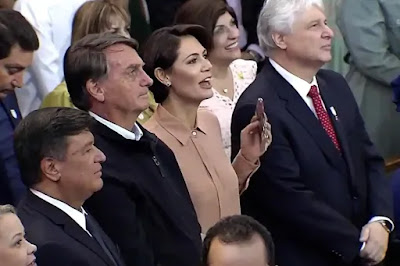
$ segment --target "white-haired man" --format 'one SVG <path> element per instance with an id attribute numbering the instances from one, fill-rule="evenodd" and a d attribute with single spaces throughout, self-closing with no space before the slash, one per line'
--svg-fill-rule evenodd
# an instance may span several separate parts
<path id="1" fill-rule="evenodd" d="M 322 0 L 268 0 L 261 11 L 258 26 L 259 43 L 269 58 L 256 80 L 242 95 L 234 111 L 232 129 L 232 154 L 238 151 L 240 132 L 251 118 L 258 97 L 264 98 L 266 112 L 271 123 L 274 140 L 266 154 L 261 159 L 261 167 L 252 178 L 249 188 L 242 197 L 242 212 L 253 216 L 269 228 L 275 240 L 277 264 L 281 266 L 327 266 L 350 265 L 377 265 L 384 259 L 388 243 L 389 232 L 393 229 L 391 191 L 383 171 L 383 160 L 377 152 L 366 131 L 355 100 L 344 78 L 335 72 L 320 69 L 331 57 L 332 30 L 327 26 Z"/>

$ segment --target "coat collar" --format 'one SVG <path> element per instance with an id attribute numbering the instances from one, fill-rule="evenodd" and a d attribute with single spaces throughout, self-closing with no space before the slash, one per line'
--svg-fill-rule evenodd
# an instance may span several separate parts
<path id="1" fill-rule="evenodd" d="M 263 71 L 267 80 L 275 89 L 278 96 L 284 103 L 287 110 L 303 127 L 309 134 L 316 143 L 329 162 L 342 172 L 342 174 L 347 175 L 347 169 L 343 165 L 342 155 L 338 152 L 333 143 L 321 125 L 319 121 L 301 97 L 296 91 L 272 66 L 270 62 L 266 62 Z M 320 93 L 326 107 L 327 111 L 330 116 L 336 130 L 338 127 L 338 124 L 330 110 L 330 107 L 334 105 L 333 99 L 336 99 L 326 81 L 317 73 L 316 77 L 319 87 Z M 337 130 L 336 131 L 341 147 L 344 147 L 344 153 L 348 150 L 344 142 L 345 136 L 342 130 Z"/>
<path id="2" fill-rule="evenodd" d="M 162 105 L 158 105 L 155 113 L 154 114 L 154 118 L 160 125 L 163 128 L 170 134 L 176 138 L 184 147 L 188 142 L 193 132 L 193 130 L 185 126 L 183 122 L 178 118 L 174 116 L 165 109 Z M 204 120 L 203 120 L 201 115 L 199 115 L 200 111 L 199 110 L 197 117 L 195 129 L 196 129 L 198 133 L 202 134 L 207 135 L 207 128 Z"/>
<path id="3" fill-rule="evenodd" d="M 45 216 L 55 224 L 60 227 L 61 227 L 64 232 L 79 242 L 99 256 L 106 264 L 111 266 L 115 266 L 106 255 L 103 250 L 89 234 L 82 229 L 74 220 L 62 211 L 56 207 L 52 205 L 41 199 L 29 191 L 26 196 L 25 203 L 29 209 L 33 209 Z"/>

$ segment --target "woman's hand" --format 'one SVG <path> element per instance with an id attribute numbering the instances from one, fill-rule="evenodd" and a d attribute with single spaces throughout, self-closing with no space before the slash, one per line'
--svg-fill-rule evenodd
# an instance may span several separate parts
<path id="1" fill-rule="evenodd" d="M 241 152 L 244 158 L 249 161 L 255 163 L 265 152 L 271 143 L 272 141 L 271 126 L 267 120 L 266 114 L 264 112 L 264 118 L 260 118 L 255 115 L 252 118 L 250 122 L 241 132 Z"/>

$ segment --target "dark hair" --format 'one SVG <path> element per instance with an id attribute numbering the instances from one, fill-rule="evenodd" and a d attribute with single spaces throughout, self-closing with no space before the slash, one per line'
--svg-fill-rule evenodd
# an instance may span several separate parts
<path id="1" fill-rule="evenodd" d="M 227 12 L 234 18 L 236 25 L 238 25 L 236 15 L 233 9 L 229 6 L 225 0 L 189 0 L 182 5 L 178 10 L 175 16 L 174 24 L 194 24 L 203 26 L 206 30 L 209 35 L 213 36 L 214 29 L 218 19 L 222 15 Z M 211 43 L 209 53 L 213 48 L 213 43 Z"/>
<path id="2" fill-rule="evenodd" d="M 10 55 L 12 47 L 15 45 L 19 45 L 23 50 L 31 52 L 36 51 L 39 47 L 39 41 L 37 36 L 33 28 L 29 22 L 18 12 L 10 9 L 2 9 L 0 12 L 0 59 L 6 58 Z"/>
<path id="3" fill-rule="evenodd" d="M 222 242 L 227 244 L 231 244 L 240 243 L 248 241 L 257 233 L 263 240 L 265 245 L 266 259 L 269 265 L 275 265 L 275 249 L 272 237 L 267 229 L 257 221 L 251 217 L 244 215 L 234 215 L 222 219 L 219 222 L 209 229 L 204 240 L 203 244 L 202 261 L 202 265 L 207 266 L 208 264 L 208 256 L 210 249 L 211 243 L 213 239 L 218 238 Z"/>
<path id="4" fill-rule="evenodd" d="M 142 58 L 145 63 L 144 69 L 148 75 L 152 78 L 154 82 L 150 89 L 153 92 L 156 103 L 161 103 L 168 97 L 169 89 L 155 77 L 154 70 L 159 67 L 164 70 L 170 69 L 178 57 L 178 52 L 181 42 L 181 37 L 186 36 L 192 36 L 196 38 L 204 48 L 208 50 L 211 44 L 211 36 L 205 31 L 204 27 L 197 25 L 176 25 L 174 26 L 161 28 L 153 32 L 142 47 Z"/>
<path id="5" fill-rule="evenodd" d="M 32 112 L 21 121 L 17 127 L 14 134 L 14 143 L 15 151 L 19 164 L 23 183 L 28 187 L 40 182 L 40 164 L 43 158 L 50 157 L 60 160 L 64 160 L 67 148 L 67 137 L 77 135 L 89 129 L 93 122 L 93 118 L 87 112 L 73 108 L 57 107 L 40 109 Z"/>
<path id="6" fill-rule="evenodd" d="M 104 50 L 116 44 L 124 44 L 137 50 L 138 46 L 137 42 L 133 39 L 128 38 L 112 33 L 101 33 L 97 34 L 90 34 L 84 37 L 71 46 L 67 51 L 64 58 L 64 73 L 65 79 L 72 103 L 77 107 L 83 110 L 89 110 L 91 107 L 89 96 L 86 87 L 86 82 L 91 79 L 95 81 L 107 77 L 108 67 L 106 56 Z"/>

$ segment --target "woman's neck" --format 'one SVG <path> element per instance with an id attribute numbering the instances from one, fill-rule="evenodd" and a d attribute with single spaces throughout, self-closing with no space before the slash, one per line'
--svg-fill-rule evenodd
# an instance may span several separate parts
<path id="1" fill-rule="evenodd" d="M 212 77 L 215 79 L 224 79 L 228 76 L 230 71 L 229 66 L 230 65 L 229 63 L 225 63 L 213 62 L 212 65 Z"/>
<path id="2" fill-rule="evenodd" d="M 198 108 L 200 103 L 191 103 L 183 101 L 179 98 L 175 96 L 171 93 L 166 100 L 162 103 L 162 106 L 171 114 L 176 117 L 183 122 L 186 127 L 190 129 L 194 129 L 196 126 L 196 121 Z"/>

